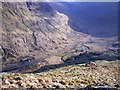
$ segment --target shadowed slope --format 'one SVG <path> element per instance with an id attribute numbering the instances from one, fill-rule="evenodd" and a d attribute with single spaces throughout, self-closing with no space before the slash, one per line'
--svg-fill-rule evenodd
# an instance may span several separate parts
<path id="1" fill-rule="evenodd" d="M 107 2 L 101 3 L 100 2 L 96 3 L 91 2 L 91 3 L 84 2 L 80 2 L 74 3 L 76 2 L 71 2 L 67 3 L 63 2 L 64 3 L 51 3 L 51 6 L 55 9 L 56 9 L 60 12 L 64 13 L 65 14 L 69 17 L 69 24 L 73 30 L 80 32 L 82 32 L 90 35 L 94 37 L 102 37 L 100 38 L 104 37 L 107 38 L 105 37 L 110 37 L 117 36 L 118 34 L 118 21 L 117 23 L 118 17 L 118 3 L 116 2 L 117 3 L 112 3 L 108 2 L 107 4 Z"/>

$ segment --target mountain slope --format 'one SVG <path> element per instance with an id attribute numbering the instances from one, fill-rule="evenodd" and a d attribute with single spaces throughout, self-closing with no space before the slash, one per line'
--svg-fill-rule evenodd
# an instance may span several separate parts
<path id="1" fill-rule="evenodd" d="M 2 55 L 3 67 L 3 71 L 11 71 L 15 69 L 20 69 L 24 66 L 25 68 L 29 69 L 28 66 L 32 66 L 36 68 L 50 64 L 55 64 L 55 63 L 59 64 L 59 63 L 63 62 L 62 57 L 76 53 L 93 52 L 100 52 L 104 53 L 113 54 L 112 55 L 117 53 L 117 44 L 118 44 L 117 40 L 117 36 L 116 36 L 105 38 L 94 37 L 83 32 L 79 32 L 75 30 L 69 25 L 69 21 L 71 18 L 67 13 L 65 16 L 65 13 L 60 13 L 60 11 L 51 6 L 51 3 L 45 2 L 3 2 L 2 5 L 3 5 L 2 14 L 3 18 L 2 19 L 3 28 L 2 35 L 2 42 L 0 50 L 0 52 Z M 32 61 L 24 64 L 22 63 L 21 65 L 21 59 L 25 60 L 24 59 L 24 58 L 28 58 L 32 59 Z M 91 28 L 89 31 L 94 32 Z M 60 55 L 58 54 L 62 54 L 62 56 Z M 51 60 L 51 58 L 53 59 L 55 60 Z M 72 12 L 75 14 L 77 13 Z M 80 29 L 81 31 L 81 28 L 77 28 Z M 75 20 L 74 23 L 75 25 Z M 97 27 L 96 30 L 97 32 Z M 36 64 L 41 64 L 39 65 Z M 24 71 L 25 72 L 28 70 Z"/>
<path id="2" fill-rule="evenodd" d="M 82 32 L 90 35 L 94 37 L 104 38 L 116 36 L 118 33 L 118 3 L 116 2 L 112 3 L 114 2 L 92 2 L 94 3 L 86 2 L 61 2 L 57 3 L 50 3 L 52 7 L 56 10 L 65 14 L 69 17 L 69 24 L 71 28 L 79 32 Z"/>
<path id="3" fill-rule="evenodd" d="M 3 42 L 2 47 L 6 48 L 10 48 L 12 49 L 20 55 L 28 55 L 32 53 L 33 54 L 37 56 L 37 52 L 49 52 L 54 53 L 62 49 L 63 50 L 65 50 L 64 47 L 67 47 L 69 43 L 70 44 L 74 42 L 74 37 L 71 37 L 75 34 L 72 35 L 73 31 L 67 24 L 68 20 L 67 16 L 64 15 L 59 13 L 60 12 L 54 11 L 47 3 L 43 3 L 44 2 L 40 3 L 3 3 L 3 31 L 2 36 Z"/>

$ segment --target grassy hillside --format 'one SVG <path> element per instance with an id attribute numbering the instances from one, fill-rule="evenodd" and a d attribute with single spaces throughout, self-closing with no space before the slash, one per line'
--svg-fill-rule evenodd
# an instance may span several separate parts
<path id="1" fill-rule="evenodd" d="M 118 82 L 118 60 L 114 61 L 110 61 L 110 62 L 104 60 L 102 61 L 98 61 L 85 64 L 72 65 L 50 70 L 45 72 L 30 74 L 25 74 L 11 73 L 13 74 L 3 73 L 2 81 L 3 80 L 2 84 L 2 88 L 83 88 L 87 86 L 93 87 L 104 86 L 115 87 L 119 87 Z"/>

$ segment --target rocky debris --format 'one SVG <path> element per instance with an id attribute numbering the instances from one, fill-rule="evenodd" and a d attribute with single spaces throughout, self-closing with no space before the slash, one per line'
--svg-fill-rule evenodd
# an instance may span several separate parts
<path id="1" fill-rule="evenodd" d="M 105 61 L 104 60 L 100 61 L 92 62 L 86 65 L 87 64 L 84 64 L 72 65 L 55 69 L 53 69 L 49 71 L 39 73 L 29 74 L 24 74 L 14 73 L 10 74 L 6 73 L 1 73 L 2 75 L 2 88 L 86 88 L 84 87 L 88 88 L 88 86 L 94 88 L 116 88 L 120 87 L 117 80 L 118 76 L 118 60 L 114 61 Z M 92 67 L 95 66 L 94 68 Z"/>

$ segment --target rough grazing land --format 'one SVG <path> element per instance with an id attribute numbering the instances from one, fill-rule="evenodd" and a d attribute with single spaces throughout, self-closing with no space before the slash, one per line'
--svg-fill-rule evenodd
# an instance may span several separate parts
<path id="1" fill-rule="evenodd" d="M 30 74 L 22 74 L 14 73 L 10 74 L 6 73 L 3 73 L 2 82 L 2 88 L 83 88 L 89 85 L 89 86 L 94 87 L 100 86 L 104 85 L 112 87 L 119 87 L 118 82 L 118 60 L 116 61 L 109 61 L 102 60 L 104 61 L 98 61 L 85 64 L 81 64 L 68 66 L 55 69 L 50 70 L 50 71 L 38 73 Z"/>

